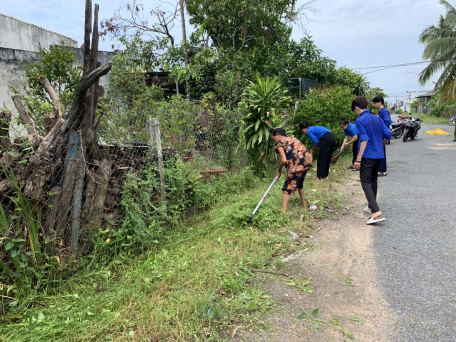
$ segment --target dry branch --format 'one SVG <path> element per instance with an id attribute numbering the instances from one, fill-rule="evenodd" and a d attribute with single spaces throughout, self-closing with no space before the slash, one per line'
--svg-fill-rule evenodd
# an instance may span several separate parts
<path id="1" fill-rule="evenodd" d="M 11 119 L 11 114 L 9 111 L 5 110 L 6 111 L 0 111 L 0 153 L 10 148 L 12 144 L 10 139 L 9 136 L 9 127 Z"/>
<path id="2" fill-rule="evenodd" d="M 36 130 L 35 124 L 28 114 L 26 109 L 21 100 L 20 95 L 16 94 L 12 96 L 12 99 L 18 112 L 20 117 L 26 128 L 29 136 L 28 137 L 30 141 L 33 148 L 35 149 L 39 146 L 40 142 L 40 140 Z"/>
<path id="3" fill-rule="evenodd" d="M 49 95 L 52 101 L 54 109 L 54 114 L 56 118 L 58 118 L 62 116 L 61 108 L 61 104 L 59 98 L 56 93 L 55 91 L 45 76 L 40 76 L 40 80 L 44 87 L 46 91 Z"/>

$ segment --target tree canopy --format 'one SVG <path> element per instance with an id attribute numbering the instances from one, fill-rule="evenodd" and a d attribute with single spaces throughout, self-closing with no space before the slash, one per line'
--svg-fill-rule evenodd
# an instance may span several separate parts
<path id="1" fill-rule="evenodd" d="M 421 72 L 419 80 L 423 85 L 435 75 L 441 72 L 440 76 L 436 84 L 436 89 L 440 90 L 442 96 L 442 100 L 456 100 L 456 9 L 446 1 L 441 0 L 441 4 L 445 6 L 447 12 L 445 16 L 440 16 L 438 24 L 427 27 L 420 35 L 420 42 L 424 44 L 425 48 L 423 54 L 423 58 L 431 60 L 431 63 Z"/>

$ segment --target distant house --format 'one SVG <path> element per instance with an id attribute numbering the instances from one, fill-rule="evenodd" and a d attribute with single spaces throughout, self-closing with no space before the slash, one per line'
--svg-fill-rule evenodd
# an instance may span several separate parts
<path id="1" fill-rule="evenodd" d="M 402 109 L 404 111 L 411 112 L 411 104 L 419 97 L 428 93 L 430 93 L 427 91 L 407 91 L 406 94 L 407 94 L 405 98 L 400 100 L 398 100 L 398 109 Z"/>
<path id="2" fill-rule="evenodd" d="M 40 48 L 49 48 L 54 45 L 61 45 L 63 41 L 65 45 L 74 49 L 76 58 L 78 64 L 83 65 L 83 50 L 78 47 L 78 42 L 73 39 L 6 15 L 0 13 L 0 86 L 0 106 L 3 107 L 3 103 L 10 109 L 14 108 L 11 98 L 12 93 L 9 88 L 13 87 L 22 91 L 23 87 L 27 84 L 24 62 L 33 61 Z M 98 55 L 98 61 L 103 64 L 110 60 L 115 53 L 111 52 L 104 52 L 100 51 Z M 103 94 L 109 83 L 109 74 L 100 79 L 100 86 L 99 93 Z"/>

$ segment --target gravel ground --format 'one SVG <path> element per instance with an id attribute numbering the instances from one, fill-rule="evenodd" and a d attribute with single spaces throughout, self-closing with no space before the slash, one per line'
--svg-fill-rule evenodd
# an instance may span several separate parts
<path id="1" fill-rule="evenodd" d="M 379 194 L 379 205 L 387 221 L 374 227 L 373 246 L 376 257 L 378 284 L 391 309 L 397 317 L 397 321 L 390 327 L 386 327 L 389 332 L 389 341 L 456 341 L 456 189 L 455 185 L 456 163 L 456 143 L 452 142 L 454 127 L 438 125 L 423 125 L 416 140 L 403 143 L 401 139 L 394 140 L 387 148 L 388 176 L 380 179 Z M 449 132 L 452 136 L 434 136 L 424 134 L 428 130 L 433 130 L 437 127 Z"/>

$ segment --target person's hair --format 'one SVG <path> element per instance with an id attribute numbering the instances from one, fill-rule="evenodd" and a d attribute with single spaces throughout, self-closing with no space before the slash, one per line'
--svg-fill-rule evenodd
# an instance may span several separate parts
<path id="1" fill-rule="evenodd" d="M 308 128 L 312 125 L 308 122 L 310 121 L 305 121 L 300 124 L 300 128 L 301 130 L 304 129 Z"/>
<path id="2" fill-rule="evenodd" d="M 273 136 L 279 135 L 283 136 L 287 136 L 286 133 L 285 129 L 278 127 L 276 128 L 271 128 L 270 130 L 270 134 Z"/>
<path id="3" fill-rule="evenodd" d="M 339 125 L 348 125 L 349 123 L 349 121 L 345 118 L 341 118 Z"/>
<path id="4" fill-rule="evenodd" d="M 355 109 L 355 107 L 359 107 L 361 109 L 367 109 L 368 105 L 368 101 L 365 97 L 361 96 L 358 96 L 352 101 L 351 108 L 353 112 Z"/>
<path id="5" fill-rule="evenodd" d="M 382 105 L 384 105 L 384 100 L 383 96 L 379 95 L 375 97 L 372 100 L 373 103 L 377 103 L 381 102 Z"/>

